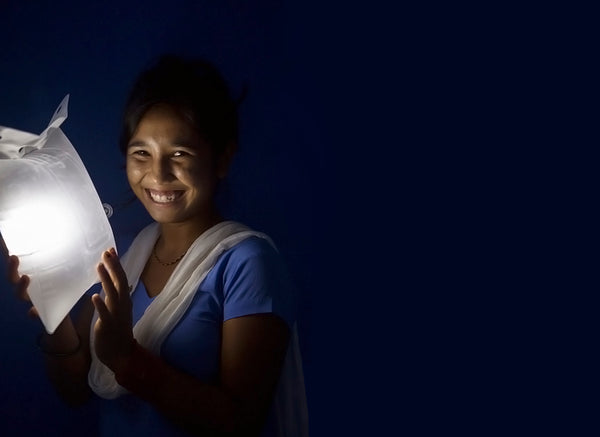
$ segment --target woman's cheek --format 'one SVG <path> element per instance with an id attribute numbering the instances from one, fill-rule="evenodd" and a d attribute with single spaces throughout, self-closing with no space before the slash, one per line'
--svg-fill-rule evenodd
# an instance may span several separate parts
<path id="1" fill-rule="evenodd" d="M 143 172 L 142 171 L 141 167 L 138 163 L 128 162 L 127 161 L 126 170 L 127 176 L 130 183 L 137 182 L 135 181 L 139 180 Z"/>

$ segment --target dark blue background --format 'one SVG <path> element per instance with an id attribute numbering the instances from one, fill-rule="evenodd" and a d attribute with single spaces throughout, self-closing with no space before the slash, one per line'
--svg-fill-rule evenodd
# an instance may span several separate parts
<path id="1" fill-rule="evenodd" d="M 129 238 L 149 219 L 138 206 L 122 207 L 129 194 L 117 145 L 119 117 L 126 94 L 136 74 L 159 54 L 167 52 L 208 57 L 220 67 L 236 94 L 247 83 L 250 92 L 241 109 L 241 145 L 222 199 L 227 214 L 271 235 L 283 254 L 302 293 L 299 323 L 312 436 L 329 435 L 376 428 L 378 422 L 366 418 L 362 405 L 372 403 L 363 394 L 372 377 L 351 370 L 358 362 L 371 361 L 376 342 L 366 336 L 365 327 L 371 327 L 377 310 L 371 301 L 358 321 L 346 310 L 358 300 L 347 292 L 365 285 L 355 277 L 354 262 L 362 256 L 344 235 L 356 215 L 369 210 L 370 190 L 362 186 L 376 152 L 372 145 L 377 138 L 364 130 L 365 119 L 355 114 L 378 111 L 376 106 L 357 105 L 381 84 L 361 76 L 381 46 L 369 44 L 365 38 L 366 13 L 359 7 L 341 9 L 303 2 L 267 1 L 159 1 L 130 2 L 110 0 L 101 2 L 1 1 L 0 13 L 0 125 L 37 133 L 42 132 L 63 96 L 70 93 L 69 117 L 62 127 L 83 159 L 102 199 L 116 209 L 110 221 L 118 238 Z M 27 306 L 13 297 L 4 277 L 0 283 L 0 434 L 49 435 L 94 434 L 93 415 L 88 410 L 70 410 L 58 401 L 44 375 L 41 357 L 34 340 L 42 326 L 26 317 Z M 349 408 L 361 408 L 362 414 L 349 418 Z M 387 27 L 370 24 L 370 29 L 384 34 Z M 333 211 L 348 211 L 335 221 Z M 340 253 L 352 263 L 340 262 Z M 349 160 L 354 166 L 340 165 Z"/>
<path id="2" fill-rule="evenodd" d="M 32 132 L 41 132 L 55 108 L 67 92 L 71 94 L 70 115 L 63 127 L 87 166 L 103 200 L 117 209 L 111 220 L 118 237 L 129 237 L 147 220 L 140 208 L 119 208 L 120 202 L 129 197 L 116 144 L 122 103 L 134 77 L 149 60 L 166 50 L 212 58 L 230 80 L 234 93 L 248 82 L 250 93 L 241 111 L 241 145 L 222 199 L 228 214 L 272 235 L 284 255 L 303 295 L 299 321 L 312 435 L 497 435 L 499 429 L 523 430 L 523 419 L 536 431 L 544 424 L 556 431 L 557 421 L 564 420 L 562 405 L 582 396 L 550 396 L 557 375 L 580 374 L 562 369 L 546 374 L 539 371 L 560 354 L 551 340 L 552 355 L 523 364 L 537 353 L 538 331 L 547 327 L 532 321 L 543 299 L 529 293 L 554 287 L 538 285 L 546 277 L 556 283 L 547 266 L 560 260 L 555 272 L 564 270 L 559 256 L 536 271 L 530 264 L 557 252 L 546 250 L 556 239 L 547 237 L 567 227 L 562 221 L 549 229 L 541 225 L 556 213 L 559 192 L 572 202 L 588 180 L 568 191 L 564 162 L 581 122 L 565 125 L 565 113 L 581 106 L 570 100 L 590 93 L 581 77 L 590 59 L 588 30 L 564 8 L 433 3 L 383 8 L 377 2 L 320 2 L 311 0 L 152 1 L 130 3 L 114 0 L 100 2 L 0 0 L 0 124 Z M 3 435 L 93 435 L 93 415 L 85 410 L 71 411 L 57 401 L 43 374 L 41 356 L 33 344 L 41 326 L 26 318 L 26 305 L 16 301 L 0 278 L 0 433 Z M 552 210 L 538 207 L 542 190 L 550 177 L 562 174 L 546 195 Z M 543 248 L 548 254 L 533 253 L 527 245 Z M 565 420 L 570 431 L 581 419 Z M 529 326 L 537 326 L 533 336 L 523 335 Z M 565 303 L 563 286 L 556 302 Z M 531 279 L 523 282 L 521 275 L 530 270 Z M 580 193 L 582 205 L 593 204 Z"/>

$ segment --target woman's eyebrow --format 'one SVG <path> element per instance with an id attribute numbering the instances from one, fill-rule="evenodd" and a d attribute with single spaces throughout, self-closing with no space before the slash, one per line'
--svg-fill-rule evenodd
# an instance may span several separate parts
<path id="1" fill-rule="evenodd" d="M 193 148 L 193 141 L 191 138 L 185 137 L 177 137 L 179 138 L 175 138 L 172 142 L 172 144 L 176 146 L 181 147 Z"/>
<path id="2" fill-rule="evenodd" d="M 167 145 L 174 147 L 182 148 L 195 149 L 195 143 L 193 138 L 187 137 L 178 137 L 170 141 L 168 141 Z M 142 139 L 134 139 L 129 143 L 128 143 L 127 147 L 141 147 L 148 146 L 148 143 Z"/>
<path id="3" fill-rule="evenodd" d="M 130 142 L 127 147 L 145 146 L 147 144 L 144 141 L 140 140 L 135 140 L 131 142 Z"/>

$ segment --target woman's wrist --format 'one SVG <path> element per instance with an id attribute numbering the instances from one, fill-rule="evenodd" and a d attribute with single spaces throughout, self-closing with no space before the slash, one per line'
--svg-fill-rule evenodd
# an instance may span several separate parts
<path id="1" fill-rule="evenodd" d="M 69 316 L 67 316 L 51 335 L 45 332 L 40 333 L 37 338 L 37 346 L 45 355 L 53 357 L 62 358 L 77 354 L 82 349 L 82 340 L 75 328 Z"/>
<path id="2" fill-rule="evenodd" d="M 77 339 L 75 346 L 69 345 L 71 346 L 64 345 L 64 343 L 48 345 L 47 339 L 51 337 L 51 336 L 43 332 L 38 335 L 36 343 L 38 347 L 45 355 L 56 358 L 64 358 L 72 356 L 77 354 L 81 350 L 82 342 L 79 334 L 75 332 Z"/>
<path id="3" fill-rule="evenodd" d="M 112 370 L 115 375 L 120 374 L 127 371 L 128 368 L 132 365 L 130 362 L 135 349 L 135 345 L 137 345 L 137 343 L 133 337 L 132 337 L 129 343 L 129 346 L 125 348 L 121 347 L 120 352 L 113 357 L 110 361 L 104 361 L 104 364 Z"/>
<path id="4" fill-rule="evenodd" d="M 131 353 L 119 361 L 112 370 L 114 371 L 116 381 L 124 388 L 146 400 L 150 401 L 155 398 L 161 384 L 164 380 L 166 370 L 165 365 L 161 359 L 139 345 L 134 339 L 132 343 Z"/>

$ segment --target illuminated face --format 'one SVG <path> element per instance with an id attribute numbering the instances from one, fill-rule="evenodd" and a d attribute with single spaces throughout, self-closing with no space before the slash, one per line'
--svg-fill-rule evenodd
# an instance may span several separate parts
<path id="1" fill-rule="evenodd" d="M 165 105 L 157 105 L 148 110 L 139 123 L 128 145 L 126 163 L 128 181 L 132 189 L 154 220 L 160 223 L 182 223 L 210 216 L 215 210 L 213 199 L 218 179 L 212 148 L 202 139 L 197 131 L 171 108 Z"/>

